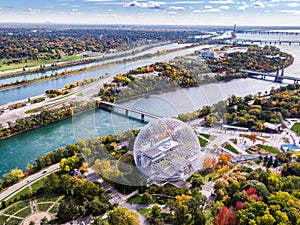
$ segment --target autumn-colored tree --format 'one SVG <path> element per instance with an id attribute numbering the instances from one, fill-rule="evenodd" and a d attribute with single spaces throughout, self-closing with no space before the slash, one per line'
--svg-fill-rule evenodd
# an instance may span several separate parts
<path id="1" fill-rule="evenodd" d="M 223 154 L 219 156 L 218 160 L 219 164 L 227 164 L 231 159 L 231 155 L 229 154 Z"/>
<path id="2" fill-rule="evenodd" d="M 249 138 L 253 143 L 254 144 L 256 142 L 257 138 L 257 134 L 251 134 L 250 133 Z"/>
<path id="3" fill-rule="evenodd" d="M 218 214 L 214 217 L 213 224 L 216 225 L 236 225 L 237 223 L 237 218 L 235 214 L 234 213 L 232 208 L 228 209 L 225 205 Z"/>
<path id="4" fill-rule="evenodd" d="M 211 157 L 206 157 L 203 162 L 203 168 L 206 169 L 214 167 L 217 165 L 217 162 L 215 158 Z"/>

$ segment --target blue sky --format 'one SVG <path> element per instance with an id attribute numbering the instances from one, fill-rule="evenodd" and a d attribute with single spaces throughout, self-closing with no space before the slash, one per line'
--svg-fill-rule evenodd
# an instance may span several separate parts
<path id="1" fill-rule="evenodd" d="M 38 22 L 96 24 L 159 24 L 182 25 L 231 25 L 235 24 L 240 25 L 277 25 L 300 26 L 300 0 L 177 0 L 142 1 L 96 0 L 0 0 L 0 22 Z"/>

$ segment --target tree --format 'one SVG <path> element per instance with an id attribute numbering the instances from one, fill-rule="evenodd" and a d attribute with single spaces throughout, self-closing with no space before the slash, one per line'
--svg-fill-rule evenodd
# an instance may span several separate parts
<path id="1" fill-rule="evenodd" d="M 78 218 L 79 214 L 79 208 L 78 206 L 72 198 L 68 198 L 68 199 L 61 201 L 58 213 L 57 212 L 57 216 L 59 223 L 63 223 L 74 220 L 74 219 Z"/>
<path id="2" fill-rule="evenodd" d="M 34 225 L 36 224 L 32 221 L 30 221 L 29 225 Z"/>
<path id="3" fill-rule="evenodd" d="M 24 177 L 24 174 L 22 170 L 20 169 L 12 169 L 14 170 L 10 170 L 12 171 L 10 172 L 13 177 L 17 178 L 18 182 L 19 181 Z"/>
<path id="4" fill-rule="evenodd" d="M 214 217 L 213 224 L 216 225 L 233 225 L 237 224 L 237 218 L 234 213 L 232 209 L 228 209 L 225 205 L 218 214 Z"/>
<path id="5" fill-rule="evenodd" d="M 40 220 L 40 225 L 48 225 L 48 219 L 45 217 Z"/>
<path id="6" fill-rule="evenodd" d="M 149 220 L 150 224 L 155 225 L 163 225 L 164 223 L 163 224 L 163 219 L 161 215 L 161 211 L 160 207 L 156 204 L 152 207 L 150 214 L 150 216 Z"/>
<path id="7" fill-rule="evenodd" d="M 213 167 L 217 165 L 217 162 L 215 158 L 211 157 L 206 157 L 203 162 L 203 168 L 206 169 Z"/>
<path id="8" fill-rule="evenodd" d="M 204 214 L 203 211 L 202 211 L 198 209 L 195 213 L 194 216 L 194 225 L 205 225 L 206 223 L 206 219 Z"/>
<path id="9" fill-rule="evenodd" d="M 268 213 L 266 213 L 261 217 L 258 218 L 259 224 L 262 225 L 273 225 L 275 223 L 275 219 L 274 218 L 271 214 L 267 212 Z"/>
<path id="10" fill-rule="evenodd" d="M 188 207 L 185 205 L 179 205 L 175 206 L 175 216 L 174 214 L 175 220 L 175 224 L 182 225 L 186 225 L 190 224 L 191 216 L 191 215 L 188 211 Z"/>
<path id="11" fill-rule="evenodd" d="M 102 219 L 101 216 L 96 216 L 98 217 L 94 217 L 93 221 L 94 220 L 95 221 L 91 224 L 94 225 L 104 225 L 105 224 Z"/>
<path id="12" fill-rule="evenodd" d="M 142 199 L 141 200 L 143 204 L 148 204 L 153 203 L 153 199 L 152 195 L 147 192 L 146 192 L 142 195 Z"/>
<path id="13" fill-rule="evenodd" d="M 47 194 L 51 193 L 56 192 L 59 187 L 60 187 L 60 180 L 56 173 L 52 173 L 46 177 L 44 181 L 44 189 Z"/>
<path id="14" fill-rule="evenodd" d="M 66 158 L 62 158 L 60 162 L 60 166 L 61 170 L 65 171 L 63 172 L 68 172 L 73 169 L 80 167 L 81 165 L 80 159 L 76 153 L 74 156 Z"/>
<path id="15" fill-rule="evenodd" d="M 138 217 L 139 216 L 135 213 L 126 208 L 124 208 L 117 206 L 119 207 L 114 208 L 114 210 L 109 213 L 108 216 L 108 221 L 110 225 L 139 225 L 140 223 Z"/>
<path id="16" fill-rule="evenodd" d="M 253 144 L 256 142 L 257 138 L 257 134 L 253 134 L 253 133 L 249 135 L 249 139 L 253 142 Z"/>
<path id="17" fill-rule="evenodd" d="M 230 161 L 231 157 L 231 155 L 229 154 L 221 154 L 218 159 L 219 163 L 222 164 L 226 164 Z"/>

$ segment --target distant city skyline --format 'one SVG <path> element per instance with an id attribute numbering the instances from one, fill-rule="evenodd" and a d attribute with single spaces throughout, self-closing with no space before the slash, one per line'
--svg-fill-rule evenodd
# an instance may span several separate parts
<path id="1" fill-rule="evenodd" d="M 0 22 L 52 23 L 98 24 L 136 24 L 159 25 L 231 25 L 235 24 L 239 25 L 278 26 L 300 26 L 300 0 L 181 0 L 139 1 L 99 0 L 12 0 L 0 0 Z"/>

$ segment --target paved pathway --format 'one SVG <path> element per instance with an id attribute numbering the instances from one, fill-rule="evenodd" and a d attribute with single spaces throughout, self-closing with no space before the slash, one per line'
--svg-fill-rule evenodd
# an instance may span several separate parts
<path id="1" fill-rule="evenodd" d="M 50 173 L 56 171 L 59 167 L 59 163 L 58 163 L 49 167 L 26 178 L 14 185 L 9 187 L 9 188 L 4 191 L 0 193 L 0 201 L 5 200 L 13 194 L 14 192 L 23 190 L 24 189 L 29 186 L 32 181 L 36 181 L 46 176 Z M 44 172 L 45 171 L 47 172 Z"/>

